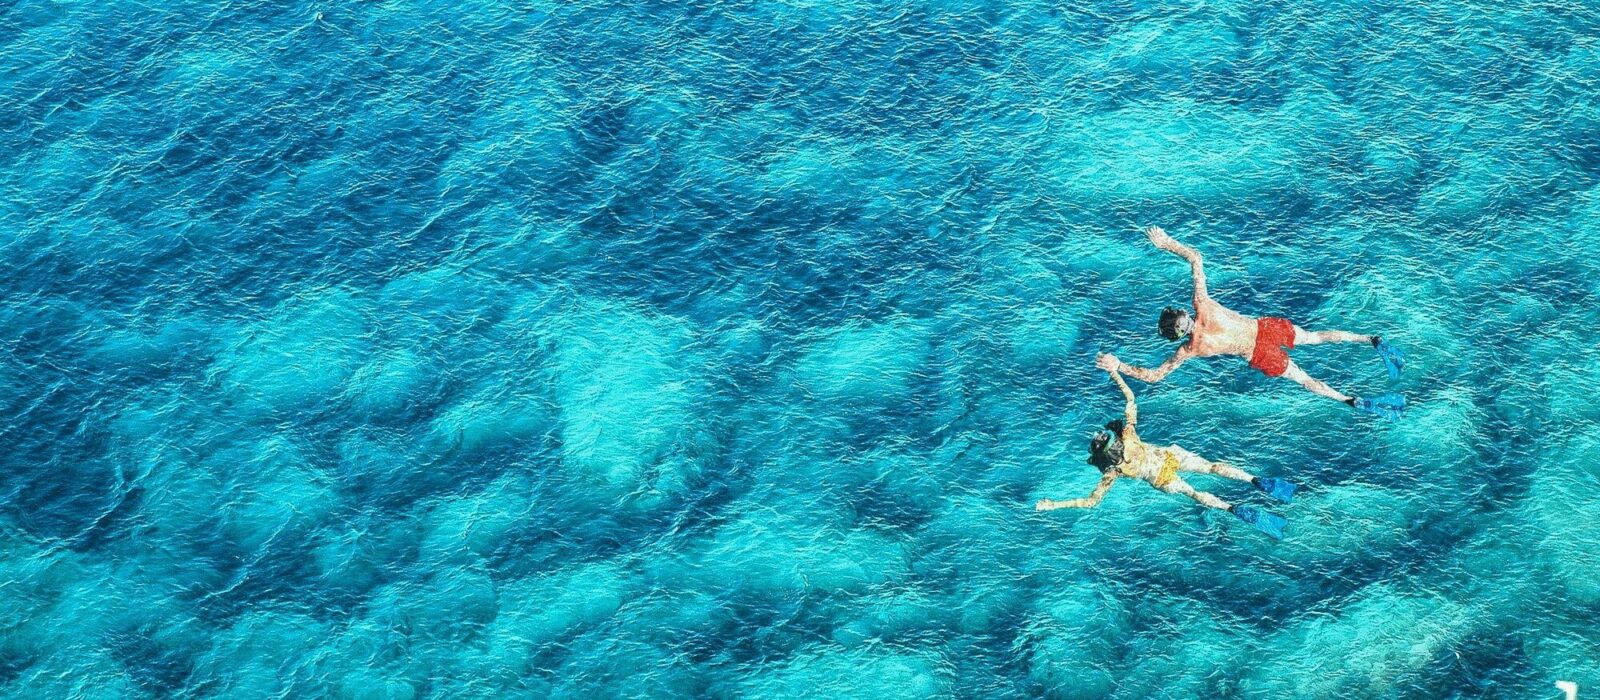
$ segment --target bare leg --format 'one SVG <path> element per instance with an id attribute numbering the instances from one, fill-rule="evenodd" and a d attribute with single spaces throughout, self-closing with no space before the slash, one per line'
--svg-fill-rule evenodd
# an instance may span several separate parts
<path id="1" fill-rule="evenodd" d="M 1282 376 L 1299 384 L 1317 394 L 1334 400 L 1349 404 L 1354 398 L 1333 389 L 1321 381 L 1310 377 L 1291 360 L 1287 364 L 1286 369 Z"/>
<path id="2" fill-rule="evenodd" d="M 1161 487 L 1161 491 L 1187 496 L 1204 506 L 1222 510 L 1231 510 L 1231 506 L 1226 502 L 1215 496 L 1205 492 L 1195 490 L 1181 478 L 1173 478 L 1165 487 Z"/>
<path id="3" fill-rule="evenodd" d="M 1356 342 L 1374 344 L 1376 336 L 1359 334 L 1343 331 L 1308 331 L 1295 325 L 1294 329 L 1295 333 L 1294 342 L 1296 346 L 1341 342 Z"/>
<path id="4" fill-rule="evenodd" d="M 1180 471 L 1208 474 L 1245 482 L 1252 482 L 1255 477 L 1243 470 L 1225 463 L 1209 461 L 1179 446 L 1173 445 L 1168 448 L 1179 458 L 1179 467 Z"/>

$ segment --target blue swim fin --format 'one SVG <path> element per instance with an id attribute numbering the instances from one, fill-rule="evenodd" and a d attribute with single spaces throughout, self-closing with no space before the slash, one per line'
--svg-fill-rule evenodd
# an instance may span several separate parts
<path id="1" fill-rule="evenodd" d="M 1290 503 L 1297 486 L 1288 480 L 1277 478 L 1256 478 L 1252 483 L 1260 490 L 1275 499 L 1285 503 Z"/>
<path id="2" fill-rule="evenodd" d="M 1236 517 L 1250 524 L 1258 530 L 1276 539 L 1282 539 L 1287 520 L 1281 516 L 1249 506 L 1236 506 L 1231 509 Z"/>
<path id="3" fill-rule="evenodd" d="M 1374 345 L 1386 368 L 1391 381 L 1398 379 L 1405 365 L 1404 353 L 1398 348 L 1379 338 L 1375 340 Z"/>
<path id="4" fill-rule="evenodd" d="M 1406 408 L 1406 399 L 1400 394 L 1389 393 L 1370 398 L 1355 398 L 1351 405 L 1359 411 L 1384 418 L 1391 421 L 1395 421 L 1402 417 Z"/>

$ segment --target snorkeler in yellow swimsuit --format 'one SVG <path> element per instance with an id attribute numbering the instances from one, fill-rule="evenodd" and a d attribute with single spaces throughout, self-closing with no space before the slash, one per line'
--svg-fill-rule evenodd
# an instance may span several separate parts
<path id="1" fill-rule="evenodd" d="M 1227 511 L 1275 538 L 1281 539 L 1286 520 L 1280 516 L 1248 506 L 1234 506 L 1209 493 L 1195 490 L 1180 476 L 1179 472 L 1203 473 L 1250 483 L 1278 500 L 1289 503 L 1296 485 L 1282 479 L 1256 477 L 1234 466 L 1206 460 L 1179 446 L 1156 447 L 1144 443 L 1136 434 L 1137 410 L 1134 394 L 1118 372 L 1108 372 L 1126 397 L 1125 418 L 1111 422 L 1091 440 L 1089 462 L 1103 473 L 1099 483 L 1089 497 L 1067 500 L 1041 499 L 1035 509 L 1042 511 L 1064 508 L 1091 508 L 1097 506 L 1118 478 L 1129 477 L 1145 481 L 1161 491 L 1187 496 L 1204 506 Z"/>

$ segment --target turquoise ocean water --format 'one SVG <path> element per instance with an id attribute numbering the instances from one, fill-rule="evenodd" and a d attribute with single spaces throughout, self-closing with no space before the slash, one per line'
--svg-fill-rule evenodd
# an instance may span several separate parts
<path id="1" fill-rule="evenodd" d="M 0 3 L 0 689 L 7 697 L 577 697 L 1556 698 L 1558 679 L 1600 695 L 1600 143 L 1600 10 L 1581 2 L 738 2 L 10 2 Z M 1034 513 L 1036 498 L 1083 496 L 1097 480 L 1083 445 L 1121 402 L 1092 359 L 1102 350 L 1150 366 L 1172 349 L 1154 334 L 1158 309 L 1187 299 L 1187 269 L 1138 233 L 1154 223 L 1206 254 L 1215 297 L 1244 313 L 1285 315 L 1307 326 L 1383 334 L 1408 351 L 1411 366 L 1391 384 L 1370 347 L 1324 346 L 1294 352 L 1306 370 L 1351 393 L 1405 392 L 1411 414 L 1387 425 L 1224 359 L 1189 364 L 1160 385 L 1139 385 L 1142 435 L 1302 484 L 1283 543 L 1138 483 L 1121 483 L 1095 512 Z M 1265 505 L 1248 487 L 1195 477 L 1225 499 Z"/>

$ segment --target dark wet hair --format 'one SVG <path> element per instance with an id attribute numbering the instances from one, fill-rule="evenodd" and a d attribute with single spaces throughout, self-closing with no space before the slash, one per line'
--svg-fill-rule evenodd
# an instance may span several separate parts
<path id="1" fill-rule="evenodd" d="M 1098 432 L 1089 444 L 1090 455 L 1087 461 L 1101 471 L 1102 473 L 1121 464 L 1124 460 L 1124 445 L 1121 438 L 1124 422 L 1119 419 L 1108 423 L 1105 427 L 1110 434 L 1104 431 Z M 1110 436 L 1116 436 L 1117 440 L 1112 440 Z"/>
<path id="2" fill-rule="evenodd" d="M 1187 315 L 1187 310 L 1169 306 L 1162 310 L 1159 321 L 1159 330 L 1162 337 L 1175 341 L 1181 338 L 1182 334 L 1178 329 L 1179 319 Z"/>

